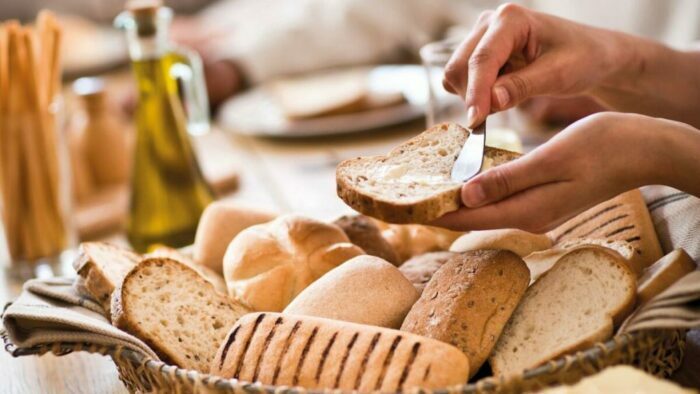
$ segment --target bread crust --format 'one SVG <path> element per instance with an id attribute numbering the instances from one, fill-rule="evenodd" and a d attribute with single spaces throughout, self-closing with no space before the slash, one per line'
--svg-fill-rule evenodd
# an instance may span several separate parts
<path id="1" fill-rule="evenodd" d="M 403 323 L 402 330 L 452 344 L 464 352 L 468 357 L 472 374 L 476 373 L 489 355 L 508 320 L 524 294 L 530 282 L 529 270 L 521 258 L 514 253 L 506 250 L 480 250 L 456 254 L 435 273 L 418 300 L 411 309 Z"/>
<path id="2" fill-rule="evenodd" d="M 403 154 L 403 149 L 411 145 L 419 144 L 425 133 L 434 133 L 452 126 L 448 124 L 440 124 L 398 146 L 385 156 L 360 157 L 346 160 L 339 164 L 336 171 L 337 193 L 339 197 L 351 207 L 364 214 L 389 223 L 402 224 L 417 223 L 422 224 L 431 222 L 449 212 L 457 210 L 461 204 L 461 198 L 460 194 L 461 184 L 457 184 L 453 187 L 445 191 L 436 193 L 419 201 L 402 203 L 401 201 L 385 199 L 367 194 L 353 184 L 345 173 L 361 162 L 378 162 L 387 158 Z M 507 161 L 513 160 L 521 156 L 520 154 L 497 148 L 486 147 L 485 156 L 494 158 L 503 156 Z M 460 126 L 455 126 L 464 131 L 468 137 L 468 131 Z M 459 152 L 451 152 L 456 158 Z"/>
<path id="3" fill-rule="evenodd" d="M 463 235 L 452 243 L 450 247 L 450 251 L 457 252 L 464 252 L 473 250 L 490 249 L 499 249 L 508 250 L 522 257 L 524 257 L 534 252 L 551 248 L 552 244 L 551 240 L 545 234 L 536 234 L 517 229 L 497 229 L 493 230 L 473 231 Z"/>
<path id="4" fill-rule="evenodd" d="M 275 313 L 253 313 L 242 317 L 231 330 L 219 348 L 211 366 L 211 374 L 223 377 L 280 386 L 299 386 L 309 389 L 340 389 L 346 391 L 368 392 L 372 391 L 391 392 L 406 391 L 413 388 L 436 389 L 466 382 L 469 369 L 467 358 L 457 349 L 445 343 L 396 330 L 326 319 Z"/>
<path id="5" fill-rule="evenodd" d="M 334 221 L 334 224 L 341 228 L 349 238 L 352 243 L 364 250 L 367 254 L 381 258 L 397 266 L 400 265 L 399 257 L 396 251 L 390 243 L 382 236 L 381 231 L 375 221 L 364 215 L 345 215 Z"/>

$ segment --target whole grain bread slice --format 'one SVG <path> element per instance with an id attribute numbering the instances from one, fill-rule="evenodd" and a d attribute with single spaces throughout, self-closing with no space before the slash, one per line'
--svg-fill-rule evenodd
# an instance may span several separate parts
<path id="1" fill-rule="evenodd" d="M 112 321 L 115 326 L 128 332 L 141 339 L 153 349 L 163 361 L 188 369 L 207 372 L 218 347 L 238 318 L 251 311 L 246 305 L 215 290 L 212 284 L 189 266 L 169 258 L 146 258 L 136 265 L 125 277 L 120 287 L 114 293 L 112 300 Z"/>
<path id="2" fill-rule="evenodd" d="M 469 136 L 468 130 L 454 123 L 445 123 L 435 126 L 395 148 L 387 156 L 360 157 L 346 160 L 339 164 L 336 171 L 337 191 L 340 198 L 353 208 L 366 215 L 391 223 L 427 223 L 447 213 L 458 209 L 461 203 L 460 192 L 462 183 L 450 180 L 450 173 L 462 147 Z M 518 158 L 520 154 L 500 149 L 486 147 L 483 169 L 486 169 Z"/>
<path id="3" fill-rule="evenodd" d="M 624 261 L 617 253 L 598 246 L 588 246 L 575 249 L 559 259 L 557 263 L 529 288 L 501 335 L 489 360 L 495 376 L 501 376 L 515 374 L 539 365 L 551 359 L 586 348 L 597 342 L 605 340 L 612 335 L 614 326 L 621 323 L 634 307 L 636 291 L 636 276 Z"/>

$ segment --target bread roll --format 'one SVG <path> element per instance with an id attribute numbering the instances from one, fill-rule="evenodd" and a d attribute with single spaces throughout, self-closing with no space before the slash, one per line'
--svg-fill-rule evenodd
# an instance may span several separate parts
<path id="1" fill-rule="evenodd" d="M 227 201 L 217 201 L 208 205 L 201 216 L 195 238 L 193 255 L 196 262 L 209 268 L 220 274 L 223 272 L 223 258 L 229 244 L 238 233 L 248 227 L 273 220 L 276 216 L 274 213 L 251 207 L 237 202 Z"/>
<path id="2" fill-rule="evenodd" d="M 458 253 L 443 251 L 438 252 L 432 252 L 412 257 L 399 267 L 400 272 L 410 281 L 419 293 L 422 293 L 425 287 L 436 271 L 442 267 L 449 259 Z"/>
<path id="3" fill-rule="evenodd" d="M 413 388 L 436 389 L 466 382 L 469 369 L 467 358 L 458 349 L 438 341 L 395 330 L 319 318 L 271 313 L 254 313 L 242 317 L 231 330 L 225 341 L 220 346 L 211 368 L 211 374 L 243 381 L 282 386 L 299 386 L 309 389 L 340 389 L 346 391 L 355 390 L 361 392 L 379 391 L 384 392 L 406 391 Z"/>
<path id="4" fill-rule="evenodd" d="M 695 263 L 689 255 L 682 249 L 676 249 L 662 258 L 647 269 L 644 274 L 639 280 L 638 288 L 637 292 L 639 305 L 643 305 L 665 290 L 682 277 L 693 271 L 697 268 Z"/>
<path id="5" fill-rule="evenodd" d="M 497 229 L 495 230 L 473 231 L 463 235 L 454 241 L 450 247 L 450 251 L 455 252 L 464 252 L 476 250 L 493 249 L 508 250 L 516 254 L 522 258 L 534 252 L 552 248 L 552 242 L 546 235 L 530 233 L 519 229 Z"/>
<path id="6" fill-rule="evenodd" d="M 331 270 L 305 289 L 284 309 L 284 313 L 328 318 L 350 322 L 392 328 L 399 328 L 409 310 L 419 296 L 416 290 L 395 266 L 377 257 L 365 255 L 356 257 Z"/>
<path id="7" fill-rule="evenodd" d="M 382 235 L 394 249 L 398 255 L 400 263 L 402 263 L 414 256 L 436 251 L 446 251 L 454 241 L 464 233 L 451 231 L 441 228 L 423 225 L 413 224 L 405 225 L 389 224 L 374 220 L 382 231 Z"/>
<path id="8" fill-rule="evenodd" d="M 527 267 L 520 257 L 510 251 L 502 250 L 480 250 L 455 255 L 441 268 L 435 273 L 423 292 L 420 298 L 411 309 L 401 327 L 405 331 L 435 339 L 454 345 L 466 354 L 469 360 L 471 372 L 476 373 L 490 353 L 508 320 L 528 287 L 530 279 Z"/>
<path id="9" fill-rule="evenodd" d="M 330 270 L 353 257 L 364 254 L 360 248 L 352 244 L 343 231 L 337 226 L 297 215 L 284 215 L 270 222 L 249 227 L 237 235 L 228 247 L 224 260 L 224 277 L 230 294 L 241 298 L 257 311 L 281 311 L 307 286 Z"/>
<path id="10" fill-rule="evenodd" d="M 399 265 L 400 263 L 398 256 L 392 245 L 383 237 L 380 230 L 375 221 L 364 215 L 345 215 L 333 222 L 338 225 L 346 234 L 353 243 L 363 249 L 369 255 L 376 256 L 385 260 L 395 265 Z"/>

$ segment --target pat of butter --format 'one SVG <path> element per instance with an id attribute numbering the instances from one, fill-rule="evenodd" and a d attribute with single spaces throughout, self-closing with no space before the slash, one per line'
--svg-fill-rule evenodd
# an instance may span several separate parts
<path id="1" fill-rule="evenodd" d="M 439 183 L 443 183 L 447 181 L 444 176 L 440 175 L 414 173 L 410 173 L 412 167 L 407 164 L 398 164 L 400 165 L 384 166 L 377 169 L 375 179 L 380 180 L 386 183 L 413 183 L 423 185 L 427 185 Z"/>

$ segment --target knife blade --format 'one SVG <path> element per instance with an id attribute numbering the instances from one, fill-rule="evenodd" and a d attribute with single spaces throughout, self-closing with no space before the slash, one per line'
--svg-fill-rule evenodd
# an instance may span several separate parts
<path id="1" fill-rule="evenodd" d="M 486 133 L 486 120 L 482 124 L 471 130 L 469 135 L 462 148 L 457 159 L 454 164 L 451 173 L 451 180 L 455 182 L 465 182 L 480 172 L 482 166 L 484 153 Z"/>

